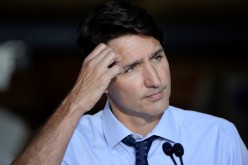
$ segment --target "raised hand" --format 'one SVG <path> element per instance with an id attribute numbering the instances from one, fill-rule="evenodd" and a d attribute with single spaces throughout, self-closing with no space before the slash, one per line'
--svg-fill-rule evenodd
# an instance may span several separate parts
<path id="1" fill-rule="evenodd" d="M 84 113 L 92 109 L 93 107 L 101 97 L 104 92 L 108 86 L 112 78 L 113 78 L 122 72 L 122 68 L 117 64 L 121 59 L 120 55 L 116 54 L 111 48 L 104 44 L 99 44 L 87 57 L 84 61 L 79 75 L 74 87 L 68 96 L 63 103 L 65 106 L 69 106 L 70 110 L 80 110 Z"/>
<path id="2" fill-rule="evenodd" d="M 61 164 L 62 159 L 69 141 L 80 118 L 84 113 L 92 109 L 94 105 L 95 105 L 107 88 L 112 78 L 122 72 L 122 68 L 117 64 L 120 60 L 120 56 L 114 52 L 111 48 L 104 44 L 100 44 L 90 53 L 83 63 L 79 76 L 73 88 L 70 93 L 61 104 L 47 122 L 41 131 L 28 147 L 25 150 L 13 163 L 13 165 L 23 165 L 21 164 L 30 165 L 37 164 L 38 161 L 41 164 Z"/>

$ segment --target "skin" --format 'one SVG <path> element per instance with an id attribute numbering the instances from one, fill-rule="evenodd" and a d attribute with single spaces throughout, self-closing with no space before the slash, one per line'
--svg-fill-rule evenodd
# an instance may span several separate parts
<path id="1" fill-rule="evenodd" d="M 77 80 L 69 95 L 66 97 L 35 138 L 12 164 L 17 165 L 31 165 L 35 164 L 54 165 L 60 165 L 68 144 L 78 122 L 81 116 L 92 109 L 105 92 L 109 98 L 111 107 L 114 114 L 117 118 L 131 130 L 137 133 L 144 135 L 151 131 L 160 118 L 164 110 L 168 107 L 170 91 L 170 75 L 168 62 L 159 42 L 151 37 L 129 35 L 120 37 L 111 41 L 107 44 L 100 44 L 88 55 L 83 64 Z M 135 66 L 130 68 L 130 64 L 138 60 Z"/>
<path id="2" fill-rule="evenodd" d="M 129 129 L 144 136 L 151 131 L 160 119 L 164 111 L 168 107 L 171 88 L 171 81 L 168 61 L 161 45 L 159 41 L 151 37 L 136 35 L 127 35 L 111 40 L 108 44 L 116 53 L 120 54 L 122 60 L 117 64 L 123 68 L 123 72 L 114 79 L 111 82 L 108 87 L 107 95 L 109 99 L 112 110 L 115 116 Z"/>
<path id="3" fill-rule="evenodd" d="M 42 129 L 34 139 L 20 155 L 14 160 L 13 165 L 60 165 L 62 160 L 68 144 L 78 122 L 81 116 L 88 111 L 92 109 L 97 102 L 105 91 L 109 84 L 111 79 L 115 77 L 122 72 L 122 68 L 116 64 L 110 68 L 108 66 L 112 64 L 115 61 L 119 61 L 121 57 L 117 54 L 105 44 L 99 44 L 87 57 L 84 61 L 80 72 L 77 80 L 73 88 L 69 94 L 64 100 L 47 122 Z"/>

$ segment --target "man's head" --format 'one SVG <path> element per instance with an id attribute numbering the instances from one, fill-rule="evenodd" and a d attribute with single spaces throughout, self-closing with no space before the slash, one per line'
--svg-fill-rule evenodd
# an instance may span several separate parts
<path id="1" fill-rule="evenodd" d="M 95 10 L 79 28 L 79 33 L 78 44 L 82 50 L 83 53 L 86 57 L 99 43 L 105 43 L 117 55 L 121 58 L 113 65 L 117 65 L 123 68 L 123 72 L 111 80 L 106 91 L 114 115 L 123 123 L 132 123 L 132 121 L 151 122 L 153 123 L 158 122 L 162 114 L 169 104 L 171 85 L 169 66 L 162 44 L 163 37 L 162 32 L 153 20 L 151 16 L 144 10 L 126 3 L 112 2 L 98 6 Z M 113 66 L 105 66 L 109 68 Z"/>
<path id="2" fill-rule="evenodd" d="M 151 122 L 158 121 L 164 111 L 168 107 L 171 88 L 171 81 L 168 61 L 165 54 L 162 46 L 158 40 L 153 37 L 141 35 L 133 35 L 128 34 L 111 40 L 107 45 L 114 50 L 114 52 L 121 56 L 121 60 L 116 64 L 123 68 L 123 72 L 114 78 L 110 83 L 107 89 L 107 94 L 113 112 L 118 119 L 123 123 L 130 123 L 137 119 L 142 121 Z"/>
<path id="3" fill-rule="evenodd" d="M 95 7 L 92 13 L 88 16 L 86 20 L 80 24 L 78 31 L 79 31 L 79 36 L 77 41 L 78 45 L 82 50 L 83 56 L 87 56 L 98 44 L 103 43 L 107 44 L 107 42 L 115 38 L 128 34 L 138 34 L 146 36 L 151 36 L 158 40 L 162 45 L 163 35 L 161 29 L 157 25 L 149 14 L 144 9 L 133 6 L 131 4 L 123 2 L 116 2 L 112 1 L 114 2 L 110 2 Z"/>

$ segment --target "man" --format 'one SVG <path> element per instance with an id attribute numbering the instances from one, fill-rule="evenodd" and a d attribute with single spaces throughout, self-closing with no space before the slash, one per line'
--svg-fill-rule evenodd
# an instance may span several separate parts
<path id="1" fill-rule="evenodd" d="M 168 62 L 162 46 L 162 32 L 145 10 L 136 7 L 126 3 L 116 2 L 111 2 L 97 6 L 92 14 L 80 25 L 78 43 L 83 53 L 86 57 L 77 81 L 72 90 L 55 112 L 37 137 L 13 164 L 54 164 L 76 165 L 85 164 L 95 165 L 102 164 L 124 165 L 131 164 L 180 164 L 204 164 L 209 165 L 224 164 L 243 165 L 248 164 L 248 156 L 246 148 L 233 124 L 223 119 L 191 111 L 185 111 L 169 105 L 169 100 L 171 88 L 171 80 Z M 91 110 L 105 92 L 108 98 L 105 108 L 94 115 L 82 115 Z M 178 143 L 182 143 L 185 152 L 184 156 L 182 148 L 177 149 Z M 175 159 L 173 154 L 177 155 L 181 159 Z M 173 149 L 170 145 L 175 146 Z"/>

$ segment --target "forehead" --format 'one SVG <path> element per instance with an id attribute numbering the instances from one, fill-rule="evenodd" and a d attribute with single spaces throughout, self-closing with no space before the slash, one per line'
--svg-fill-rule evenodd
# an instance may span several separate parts
<path id="1" fill-rule="evenodd" d="M 122 57 L 122 60 L 133 58 L 140 58 L 144 57 L 149 56 L 155 52 L 162 47 L 159 41 L 154 38 L 149 36 L 133 35 L 125 35 L 118 38 L 109 41 L 107 45 L 110 47 L 117 53 Z"/>

